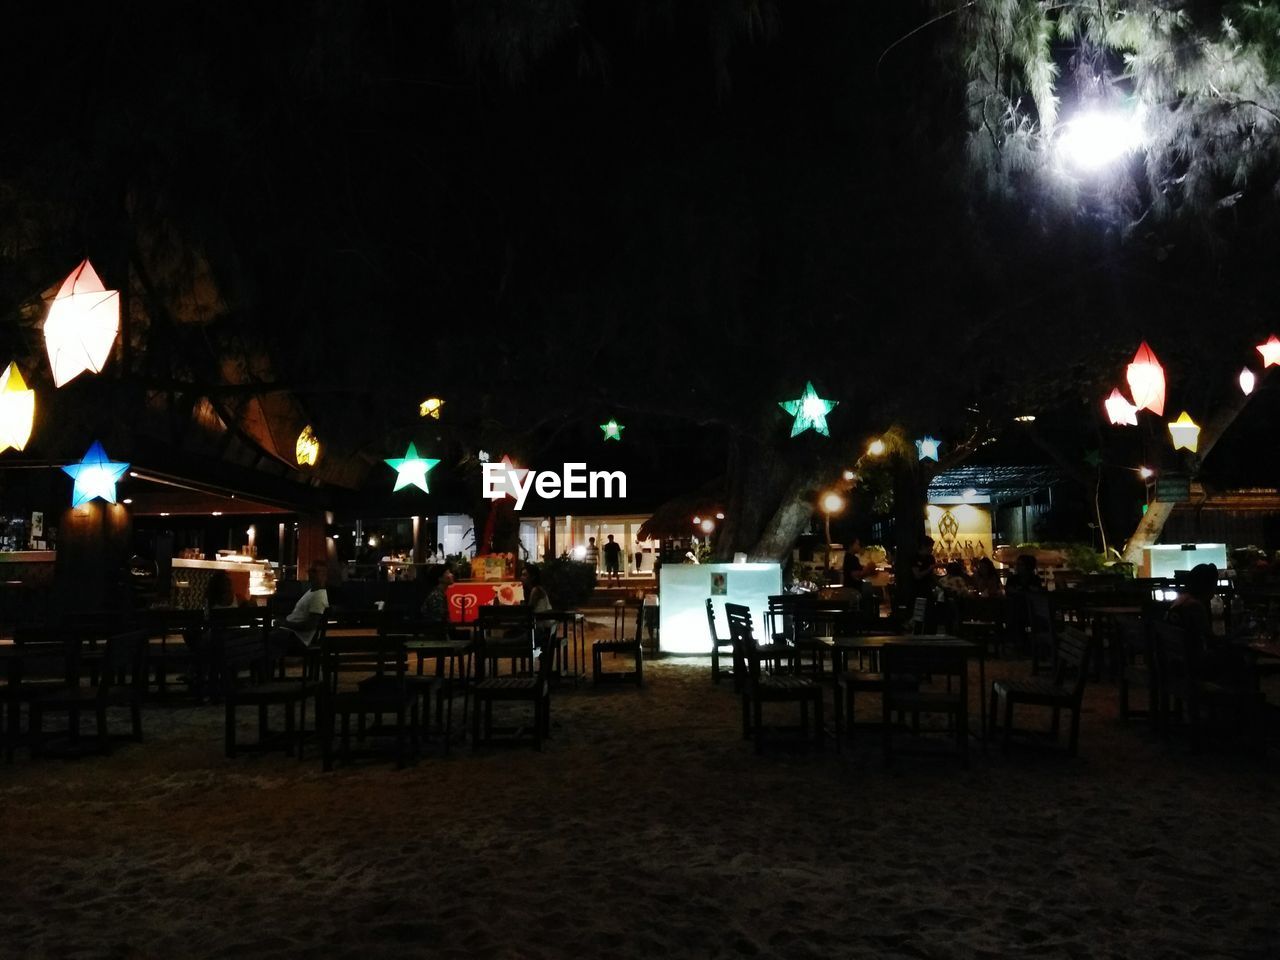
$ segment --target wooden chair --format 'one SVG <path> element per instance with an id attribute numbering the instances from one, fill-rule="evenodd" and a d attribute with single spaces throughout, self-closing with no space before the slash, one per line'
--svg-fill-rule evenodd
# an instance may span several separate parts
<path id="1" fill-rule="evenodd" d="M 837 674 L 833 692 L 833 707 L 836 741 L 838 750 L 846 739 L 852 744 L 856 721 L 856 694 L 861 693 L 873 693 L 883 696 L 885 680 L 883 673 L 858 669 L 847 669 Z M 895 682 L 908 689 L 919 689 L 919 677 L 900 674 Z"/>
<path id="2" fill-rule="evenodd" d="M 529 638 L 534 629 L 535 619 L 531 608 L 526 605 L 487 605 L 479 608 L 476 620 L 479 641 L 475 659 L 477 681 L 497 673 L 501 660 L 509 660 L 511 673 L 530 673 L 532 644 Z"/>
<path id="3" fill-rule="evenodd" d="M 633 638 L 606 639 L 596 640 L 592 645 L 592 670 L 593 684 L 616 682 L 635 682 L 638 686 L 643 687 L 643 668 L 644 662 L 642 633 L 643 635 L 645 609 L 642 603 L 636 607 L 635 634 Z M 634 669 L 626 671 L 611 671 L 607 672 L 603 669 L 602 658 L 605 653 L 628 656 L 634 659 Z"/>
<path id="4" fill-rule="evenodd" d="M 994 649 L 998 657 L 1003 654 L 1003 640 L 1007 632 L 1006 602 L 1004 597 L 963 597 L 959 603 L 958 612 L 957 634 L 963 638 L 982 645 L 988 650 Z"/>
<path id="5" fill-rule="evenodd" d="M 106 639 L 97 671 L 96 681 L 88 686 L 80 684 L 79 679 L 59 689 L 32 697 L 29 706 L 30 749 L 33 757 L 39 755 L 44 749 L 43 716 L 47 713 L 68 713 L 68 736 L 73 743 L 79 739 L 80 713 L 92 711 L 96 718 L 96 745 L 102 753 L 110 753 L 110 746 L 107 710 L 111 707 L 127 707 L 130 712 L 132 739 L 142 741 L 141 705 L 146 685 L 145 658 L 148 635 L 147 631 L 131 631 L 114 635 Z"/>
<path id="6" fill-rule="evenodd" d="M 1051 666 L 1057 649 L 1056 636 L 1057 628 L 1055 623 L 1054 608 L 1049 594 L 1045 592 L 1030 592 L 1026 596 L 1028 635 L 1032 661 L 1031 669 L 1033 674 L 1037 674 L 1042 666 Z"/>
<path id="7" fill-rule="evenodd" d="M 333 740 L 340 721 L 341 755 L 344 764 L 350 760 L 351 718 L 357 717 L 357 736 L 361 741 L 368 737 L 395 737 L 396 769 L 405 767 L 406 740 L 411 738 L 415 750 L 418 742 L 415 700 L 406 682 L 408 654 L 400 637 L 368 634 L 359 636 L 325 637 L 321 655 L 321 681 L 318 710 L 323 769 L 330 772 L 333 766 Z M 380 718 L 389 714 L 395 717 L 394 724 L 384 724 Z M 366 723 L 369 716 L 376 718 L 373 724 Z"/>
<path id="8" fill-rule="evenodd" d="M 742 676 L 732 639 L 719 637 L 716 625 L 712 598 L 706 598 L 706 612 L 711 643 L 712 677 L 713 683 L 718 685 L 722 677 L 733 679 L 735 691 L 740 689 Z M 730 657 L 731 669 L 721 669 L 720 664 L 720 657 L 726 654 Z"/>
<path id="9" fill-rule="evenodd" d="M 755 640 L 750 609 L 742 605 L 726 603 L 725 607 L 736 655 L 745 665 L 745 683 L 743 689 L 743 719 L 744 737 L 754 734 L 756 752 L 762 752 L 764 743 L 763 704 L 767 702 L 797 702 L 801 709 L 801 722 L 799 728 L 803 736 L 808 737 L 809 707 L 813 707 L 815 740 L 821 746 L 824 734 L 822 714 L 822 688 L 815 680 L 791 675 L 767 674 L 762 667 L 762 661 L 770 656 L 771 649 L 759 646 Z"/>
<path id="10" fill-rule="evenodd" d="M 306 707 L 308 699 L 317 699 L 321 690 L 313 658 L 297 675 L 280 677 L 278 668 L 283 657 L 269 649 L 263 627 L 256 622 L 240 627 L 222 626 L 214 655 L 225 708 L 224 745 L 226 756 L 233 759 L 243 749 L 258 752 L 281 748 L 291 756 L 296 749 L 301 760 L 306 733 Z M 242 707 L 256 707 L 258 711 L 258 741 L 248 745 L 237 744 L 237 710 Z M 272 732 L 269 726 L 269 712 L 272 707 L 281 707 L 284 713 L 284 731 Z"/>
<path id="11" fill-rule="evenodd" d="M 911 615 L 905 626 L 905 632 L 914 635 L 921 635 L 927 633 L 927 622 L 929 607 L 929 599 L 925 597 L 916 597 L 913 602 Z"/>
<path id="12" fill-rule="evenodd" d="M 991 688 L 990 727 L 993 735 L 996 729 L 1000 701 L 1004 703 L 1004 733 L 1002 743 L 1003 752 L 1008 753 L 1013 725 L 1014 707 L 1018 704 L 1045 706 L 1052 710 L 1051 733 L 1056 742 L 1060 724 L 1060 713 L 1064 708 L 1072 714 L 1068 748 L 1068 754 L 1075 757 L 1077 750 L 1081 704 L 1088 673 L 1088 664 L 1092 641 L 1084 632 L 1075 627 L 1067 626 L 1059 632 L 1053 679 L 1032 677 L 1021 680 L 1010 679 L 994 681 Z"/>
<path id="13" fill-rule="evenodd" d="M 882 677 L 882 730 L 885 768 L 891 767 L 896 750 L 894 744 L 895 725 L 891 722 L 892 712 L 909 713 L 913 716 L 912 733 L 919 734 L 919 717 L 921 713 L 947 715 L 953 727 L 958 754 L 964 767 L 968 768 L 968 659 L 966 650 L 943 643 L 924 641 L 890 643 L 880 650 Z M 926 687 L 919 683 L 920 677 L 930 677 L 930 685 Z M 945 679 L 945 689 L 938 689 L 936 685 L 939 678 Z"/>
<path id="14" fill-rule="evenodd" d="M 1120 660 L 1118 679 L 1118 710 L 1120 719 L 1125 722 L 1134 717 L 1144 717 L 1156 722 L 1159 698 L 1154 636 L 1149 626 L 1150 619 L 1128 616 L 1116 617 L 1116 626 Z M 1146 690 L 1146 709 L 1134 709 L 1131 705 L 1131 695 L 1134 688 Z"/>
<path id="15" fill-rule="evenodd" d="M 531 617 L 526 642 L 529 646 L 529 656 L 535 665 L 533 673 L 525 675 L 492 676 L 477 681 L 472 687 L 472 749 L 476 751 L 482 743 L 495 743 L 492 712 L 494 702 L 529 702 L 533 708 L 533 722 L 530 739 L 536 750 L 541 750 L 543 740 L 550 737 L 551 682 L 554 650 L 537 635 Z M 515 738 L 507 738 L 507 742 L 512 742 Z"/>
<path id="16" fill-rule="evenodd" d="M 141 610 L 137 626 L 147 632 L 146 657 L 146 670 L 159 698 L 169 695 L 169 678 L 185 675 L 187 687 L 193 692 L 199 692 L 199 677 L 202 671 L 203 642 L 206 638 L 203 610 L 166 609 Z"/>
<path id="17" fill-rule="evenodd" d="M 1174 720 L 1185 718 L 1190 728 L 1193 750 L 1198 752 L 1202 748 L 1206 729 L 1205 713 L 1211 718 L 1225 714 L 1230 715 L 1237 733 L 1243 731 L 1253 746 L 1257 747 L 1258 727 L 1258 709 L 1261 705 L 1261 695 L 1255 691 L 1248 691 L 1204 677 L 1204 670 L 1198 650 L 1183 627 L 1161 621 L 1155 621 L 1150 624 L 1153 634 L 1158 673 L 1158 700 L 1159 728 L 1166 738 Z"/>
<path id="18" fill-rule="evenodd" d="M 80 644 L 78 640 L 25 640 L 26 633 L 17 637 L 21 655 L 6 661 L 6 681 L 0 688 L 0 704 L 4 711 L 3 738 L 5 762 L 12 762 L 16 746 L 29 744 L 29 739 L 22 729 L 22 707 L 36 697 L 64 690 L 79 682 L 79 668 L 78 659 Z"/>

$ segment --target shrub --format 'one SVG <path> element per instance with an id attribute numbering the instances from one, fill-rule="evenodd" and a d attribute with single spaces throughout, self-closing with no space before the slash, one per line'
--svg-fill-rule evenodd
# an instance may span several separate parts
<path id="1" fill-rule="evenodd" d="M 543 585 L 554 606 L 561 609 L 579 606 L 589 598 L 595 588 L 597 577 L 592 564 L 563 557 L 544 561 L 539 566 Z"/>

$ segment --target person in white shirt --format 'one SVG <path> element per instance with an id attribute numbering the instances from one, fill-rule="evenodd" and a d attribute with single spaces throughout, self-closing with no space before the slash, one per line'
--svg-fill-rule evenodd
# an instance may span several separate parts
<path id="1" fill-rule="evenodd" d="M 326 587 L 328 572 L 326 564 L 318 562 L 312 564 L 309 570 L 309 588 L 301 597 L 287 618 L 277 621 L 271 635 L 271 647 L 286 652 L 301 652 L 308 649 L 318 632 L 329 604 Z"/>

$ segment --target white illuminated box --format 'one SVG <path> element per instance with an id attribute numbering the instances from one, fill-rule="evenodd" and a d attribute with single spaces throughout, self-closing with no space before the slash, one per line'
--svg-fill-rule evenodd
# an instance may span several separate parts
<path id="1" fill-rule="evenodd" d="M 698 564 L 664 565 L 660 571 L 660 648 L 663 653 L 710 655 L 711 640 L 706 617 L 706 599 L 712 598 L 719 636 L 728 638 L 728 624 L 724 609 L 725 602 L 746 605 L 752 612 L 756 639 L 767 643 L 764 617 L 769 597 L 782 593 L 781 565 L 777 563 L 714 563 Z"/>
<path id="2" fill-rule="evenodd" d="M 1188 571 L 1198 564 L 1213 563 L 1221 574 L 1228 567 L 1226 543 L 1199 543 L 1182 545 L 1175 544 L 1157 545 L 1144 548 L 1144 561 L 1141 574 L 1148 577 L 1172 579 L 1177 571 Z"/>

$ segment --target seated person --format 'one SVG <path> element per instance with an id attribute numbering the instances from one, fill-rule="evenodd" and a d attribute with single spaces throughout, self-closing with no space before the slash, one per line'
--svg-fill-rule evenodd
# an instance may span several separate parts
<path id="1" fill-rule="evenodd" d="M 421 609 L 421 615 L 425 622 L 435 624 L 444 624 L 448 622 L 448 609 L 447 588 L 455 582 L 453 571 L 445 567 L 436 580 L 435 584 L 425 597 Z"/>
<path id="2" fill-rule="evenodd" d="M 276 622 L 267 642 L 275 657 L 285 653 L 306 653 L 323 622 L 325 612 L 329 606 L 327 591 L 328 567 L 322 562 L 315 562 L 309 568 L 309 588 L 301 597 L 287 618 Z"/>
<path id="3" fill-rule="evenodd" d="M 976 561 L 974 574 L 971 581 L 971 590 L 976 596 L 984 598 L 993 598 L 1002 596 L 1003 590 L 999 575 L 991 559 L 987 557 L 981 557 Z"/>
<path id="4" fill-rule="evenodd" d="M 1184 586 L 1166 614 L 1167 621 L 1183 628 L 1186 634 L 1188 667 L 1200 679 L 1242 689 L 1248 681 L 1247 666 L 1238 653 L 1222 638 L 1217 637 L 1213 632 L 1210 605 L 1217 588 L 1218 572 L 1215 564 L 1205 563 L 1194 566 L 1187 575 Z"/>
<path id="5" fill-rule="evenodd" d="M 1008 576 L 1006 584 L 1006 592 L 1011 595 L 1042 591 L 1043 586 L 1037 571 L 1037 560 L 1034 554 L 1020 554 L 1017 559 L 1014 568 Z"/>
<path id="6" fill-rule="evenodd" d="M 970 584 L 965 572 L 963 563 L 958 560 L 952 560 L 945 565 L 945 574 L 940 582 L 940 586 L 952 597 L 964 596 L 970 594 Z"/>

